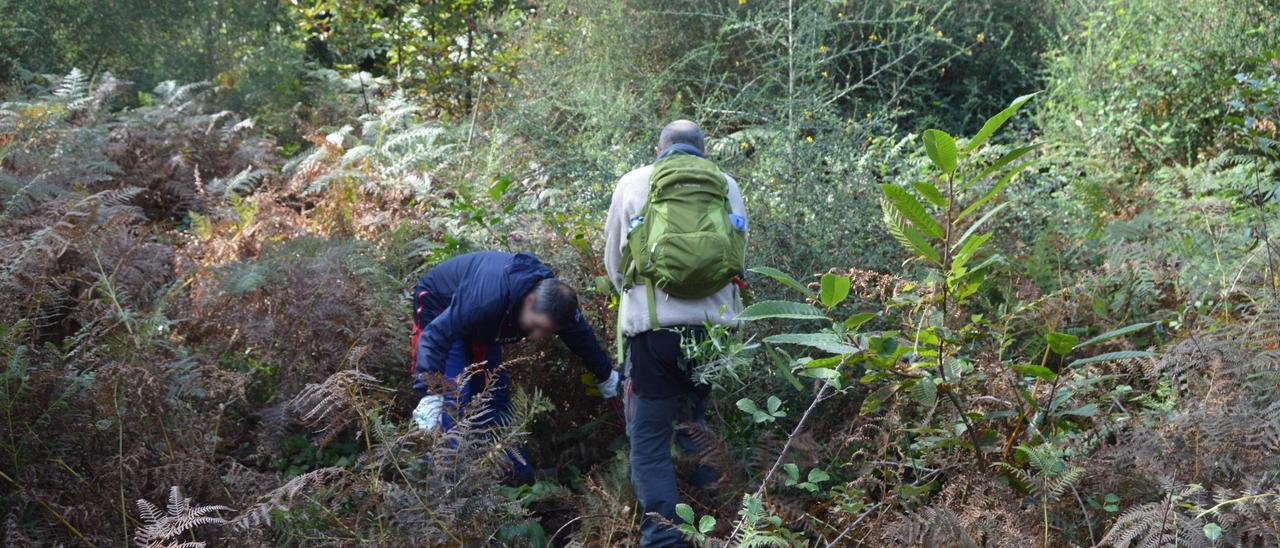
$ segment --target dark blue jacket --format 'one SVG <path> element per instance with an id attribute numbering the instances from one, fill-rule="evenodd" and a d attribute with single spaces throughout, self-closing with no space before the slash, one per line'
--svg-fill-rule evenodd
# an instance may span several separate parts
<path id="1" fill-rule="evenodd" d="M 445 359 L 455 342 L 499 344 L 517 341 L 527 336 L 519 327 L 518 320 L 523 299 L 540 280 L 554 277 L 554 273 L 534 256 L 526 253 L 512 254 L 496 251 L 484 251 L 461 255 L 441 263 L 419 280 L 414 292 L 416 320 L 425 319 L 416 354 L 414 389 L 425 394 L 426 386 L 422 373 L 444 371 Z M 574 324 L 561 327 L 558 336 L 582 360 L 598 382 L 606 380 L 610 374 L 611 362 L 582 313 L 578 309 Z"/>

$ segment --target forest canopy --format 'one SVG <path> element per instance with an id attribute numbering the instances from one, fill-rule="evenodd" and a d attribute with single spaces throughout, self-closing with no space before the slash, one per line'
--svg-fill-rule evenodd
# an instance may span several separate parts
<path id="1" fill-rule="evenodd" d="M 704 156 L 735 181 L 749 221 L 739 329 L 707 324 L 704 337 L 680 339 L 681 364 L 706 396 L 705 420 L 677 424 L 678 505 L 659 521 L 696 546 L 1272 546 L 1280 544 L 1280 9 L 1276 0 L 738 0 L 617 2 L 610 0 L 0 0 L 0 531 L 5 545 L 286 546 L 639 546 L 645 513 L 637 501 L 625 409 L 563 343 L 507 343 L 501 374 L 511 376 L 507 419 L 492 426 L 461 410 L 452 429 L 420 430 L 413 383 L 419 279 L 450 259 L 483 250 L 531 253 L 571 286 L 599 344 L 612 354 L 622 301 L 610 277 L 605 223 L 623 174 L 653 163 L 660 130 L 673 120 L 694 120 L 705 134 Z"/>

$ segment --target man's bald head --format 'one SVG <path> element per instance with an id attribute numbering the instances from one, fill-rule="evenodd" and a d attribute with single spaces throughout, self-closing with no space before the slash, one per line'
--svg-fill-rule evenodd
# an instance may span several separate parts
<path id="1" fill-rule="evenodd" d="M 660 133 L 657 148 L 659 154 L 675 144 L 684 144 L 692 146 L 701 152 L 705 152 L 705 141 L 703 132 L 694 121 L 680 119 L 667 124 Z"/>

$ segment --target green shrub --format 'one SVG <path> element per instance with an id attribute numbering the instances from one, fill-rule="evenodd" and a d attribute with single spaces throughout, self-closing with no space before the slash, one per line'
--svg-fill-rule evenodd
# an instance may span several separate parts
<path id="1" fill-rule="evenodd" d="M 1057 46 L 1047 54 L 1047 73 L 1052 84 L 1039 120 L 1047 138 L 1096 166 L 1111 166 L 1113 170 L 1091 168 L 1091 177 L 1105 181 L 1109 176 L 1151 171 L 1168 163 L 1192 164 L 1222 136 L 1227 99 L 1232 89 L 1230 77 L 1250 64 L 1249 58 L 1280 43 L 1280 21 L 1274 8 L 1262 1 L 1220 2 L 1205 0 L 1095 0 L 1057 4 L 1051 15 Z"/>

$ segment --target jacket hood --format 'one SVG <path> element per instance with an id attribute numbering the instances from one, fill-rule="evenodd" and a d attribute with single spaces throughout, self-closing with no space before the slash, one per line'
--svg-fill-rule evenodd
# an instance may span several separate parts
<path id="1" fill-rule="evenodd" d="M 507 297 L 511 312 L 517 312 L 525 297 L 534 287 L 541 280 L 554 277 L 554 272 L 530 253 L 518 253 L 513 256 L 507 272 L 508 281 L 507 288 Z"/>

